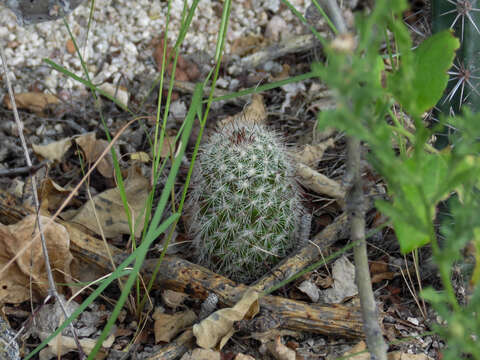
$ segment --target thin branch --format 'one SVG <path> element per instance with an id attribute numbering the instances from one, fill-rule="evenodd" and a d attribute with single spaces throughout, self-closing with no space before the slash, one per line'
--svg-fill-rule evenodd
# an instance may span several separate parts
<path id="1" fill-rule="evenodd" d="M 346 206 L 348 216 L 350 220 L 350 240 L 356 243 L 354 250 L 355 271 L 356 281 L 359 293 L 367 345 L 372 360 L 387 360 L 386 352 L 388 348 L 384 340 L 382 332 L 378 320 L 378 314 L 371 283 L 365 237 L 365 199 L 363 191 L 363 184 L 361 174 L 361 155 L 362 149 L 360 140 L 351 136 L 347 137 L 347 172 L 345 177 L 347 189 Z M 347 29 L 339 8 L 335 0 L 320 0 L 337 28 L 340 34 L 345 34 Z"/>
<path id="2" fill-rule="evenodd" d="M 70 315 L 64 305 L 63 302 L 56 289 L 54 280 L 50 264 L 46 242 L 39 217 L 40 205 L 37 190 L 37 183 L 35 174 L 32 174 L 32 190 L 37 218 L 36 223 L 40 236 L 49 286 L 49 293 L 44 301 L 47 302 L 50 297 L 54 296 L 58 302 L 66 319 L 71 316 Z M 0 44 L 0 54 L 3 65 L 3 70 L 5 75 L 5 79 L 12 106 L 15 122 L 17 126 L 28 169 L 32 169 L 33 167 L 31 159 L 28 150 L 23 131 L 24 128 L 19 116 L 11 83 L 9 77 L 9 72 L 3 45 Z M 81 346 L 75 329 L 72 322 L 70 323 L 70 327 L 80 354 L 81 359 L 87 358 Z"/>

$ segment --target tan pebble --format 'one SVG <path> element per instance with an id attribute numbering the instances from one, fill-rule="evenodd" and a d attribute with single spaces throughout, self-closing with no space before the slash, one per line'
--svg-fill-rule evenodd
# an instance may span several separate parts
<path id="1" fill-rule="evenodd" d="M 75 52 L 75 47 L 73 42 L 72 39 L 68 39 L 66 43 L 66 49 L 69 54 L 74 54 Z"/>

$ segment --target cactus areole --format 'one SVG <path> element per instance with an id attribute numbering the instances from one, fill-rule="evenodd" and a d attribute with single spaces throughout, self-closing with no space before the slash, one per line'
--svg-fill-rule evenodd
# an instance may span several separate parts
<path id="1" fill-rule="evenodd" d="M 188 205 L 190 222 L 190 230 L 194 236 L 194 245 L 198 261 L 213 270 L 234 280 L 247 283 L 256 280 L 267 272 L 279 261 L 295 248 L 298 227 L 303 211 L 298 186 L 294 179 L 294 167 L 282 141 L 277 135 L 262 125 L 255 125 L 238 122 L 228 124 L 212 135 L 201 148 L 195 167 Z"/>

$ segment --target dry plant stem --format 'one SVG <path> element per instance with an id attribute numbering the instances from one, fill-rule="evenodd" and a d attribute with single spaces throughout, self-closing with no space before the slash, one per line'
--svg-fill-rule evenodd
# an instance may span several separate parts
<path id="1" fill-rule="evenodd" d="M 271 271 L 259 280 L 253 284 L 259 291 L 263 291 L 292 276 L 305 268 L 313 262 L 318 260 L 320 255 L 318 248 L 324 251 L 330 247 L 337 240 L 348 237 L 349 225 L 347 215 L 344 213 L 336 218 L 333 223 L 329 225 L 314 237 L 312 241 L 307 245 L 303 247 L 296 253 L 291 255 L 282 261 Z"/>
<path id="2" fill-rule="evenodd" d="M 240 69 L 235 69 L 234 72 L 239 73 L 247 69 L 253 69 L 267 62 L 291 53 L 295 53 L 309 50 L 316 46 L 320 45 L 314 34 L 307 34 L 305 35 L 300 35 L 275 44 L 243 58 L 240 63 Z M 328 33 L 321 31 L 319 33 L 324 37 L 328 37 Z"/>
<path id="3" fill-rule="evenodd" d="M 149 360 L 174 360 L 179 358 L 185 353 L 189 350 L 195 348 L 195 338 L 191 329 L 185 331 L 173 341 L 163 347 L 157 352 L 152 356 L 147 359 Z"/>
<path id="4" fill-rule="evenodd" d="M 276 296 L 264 296 L 260 302 L 262 309 L 271 314 L 276 314 L 280 328 L 293 330 L 355 338 L 363 336 L 361 315 L 358 309 L 341 306 L 327 306 L 313 305 Z M 184 292 L 194 298 L 205 298 L 211 293 L 215 293 L 224 305 L 231 306 L 241 297 L 247 286 L 236 283 L 201 266 L 193 264 L 185 260 L 167 255 L 161 264 L 156 281 L 156 286 Z M 69 233 L 71 242 L 71 250 L 75 258 L 94 264 L 108 272 L 112 271 L 109 255 L 105 249 L 102 241 L 83 232 L 78 226 L 58 220 L 56 221 L 66 227 Z M 12 196 L 0 191 L 0 222 L 13 224 L 30 212 Z M 114 246 L 110 246 L 110 251 L 116 263 L 120 264 L 127 254 Z M 147 261 L 141 272 L 149 278 L 158 260 L 152 259 Z M 329 230 L 333 238 L 340 232 L 332 226 Z M 329 241 L 324 229 L 325 238 L 320 239 L 318 243 L 322 245 L 322 240 Z M 318 250 L 314 245 L 314 251 L 310 250 L 317 257 Z M 340 219 L 346 219 L 343 215 Z"/>
<path id="5" fill-rule="evenodd" d="M 358 288 L 361 306 L 364 322 L 364 328 L 368 349 L 371 355 L 371 360 L 387 360 L 387 346 L 383 338 L 383 334 L 378 321 L 378 313 L 376 304 L 373 293 L 368 263 L 367 250 L 365 238 L 365 202 L 362 183 L 361 172 L 361 144 L 359 140 L 350 136 L 348 139 L 348 159 L 347 170 L 350 174 L 352 183 L 347 200 L 347 209 L 350 219 L 350 227 L 351 241 L 358 242 L 354 249 L 355 272 L 356 282 Z"/>
<path id="6" fill-rule="evenodd" d="M 310 304 L 277 296 L 267 295 L 259 299 L 261 310 L 275 315 L 279 328 L 327 335 L 336 335 L 351 338 L 363 337 L 361 314 L 358 309 L 339 305 L 322 306 L 315 304 Z M 233 306 L 248 288 L 246 285 L 236 283 L 201 266 L 193 264 L 181 258 L 170 256 L 165 256 L 156 280 L 158 286 L 185 293 L 196 298 L 205 298 L 211 293 L 215 293 L 221 303 L 227 306 Z M 156 260 L 146 260 L 143 270 L 144 275 L 148 276 L 155 266 Z"/>
<path id="7" fill-rule="evenodd" d="M 346 202 L 346 207 L 350 220 L 350 227 L 351 241 L 356 242 L 354 249 L 354 255 L 356 282 L 358 288 L 364 323 L 364 328 L 367 346 L 372 360 L 387 360 L 387 346 L 383 338 L 383 334 L 378 321 L 378 314 L 371 283 L 368 261 L 367 250 L 365 236 L 365 198 L 363 192 L 363 187 L 361 173 L 361 141 L 349 135 L 347 139 L 347 167 L 346 180 L 348 191 Z M 348 30 L 344 21 L 336 0 L 319 0 L 320 3 L 330 17 L 337 28 L 340 34 L 345 34 Z"/>
<path id="8" fill-rule="evenodd" d="M 45 300 L 45 304 L 51 296 L 55 297 L 61 308 L 66 319 L 71 315 L 67 311 L 56 289 L 51 269 L 47 247 L 41 224 L 38 218 L 40 207 L 37 190 L 36 174 L 32 174 L 32 192 L 33 194 L 37 217 L 37 225 L 40 236 L 41 244 L 44 257 L 49 287 L 49 293 Z M 29 155 L 28 149 L 23 132 L 23 124 L 19 116 L 11 83 L 8 74 L 9 72 L 3 45 L 0 45 L 0 54 L 3 65 L 3 69 L 14 116 L 15 122 L 17 126 L 26 161 L 28 167 L 32 169 L 32 162 Z M 81 359 L 87 358 L 81 346 L 75 329 L 72 322 L 70 324 L 70 328 L 74 337 L 79 353 Z"/>
<path id="9" fill-rule="evenodd" d="M 340 206 L 344 207 L 345 192 L 344 188 L 340 184 L 324 175 L 316 171 L 308 166 L 301 163 L 296 164 L 296 174 L 300 176 L 301 178 L 300 182 L 305 186 L 319 194 L 327 195 L 332 197 L 338 201 Z"/>

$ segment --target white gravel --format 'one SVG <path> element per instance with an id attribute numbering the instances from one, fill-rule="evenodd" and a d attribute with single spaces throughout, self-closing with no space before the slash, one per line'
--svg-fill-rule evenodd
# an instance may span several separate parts
<path id="1" fill-rule="evenodd" d="M 152 40 L 160 35 L 165 29 L 167 2 L 156 0 L 96 0 L 93 24 L 86 43 L 87 31 L 86 25 L 90 16 L 89 0 L 78 7 L 67 19 L 72 31 L 81 47 L 91 75 L 96 74 L 94 81 L 100 83 L 107 80 L 116 81 L 121 75 L 130 81 L 139 75 L 150 77 L 157 72 L 152 56 Z M 63 90 L 82 90 L 83 86 L 46 66 L 41 59 L 48 58 L 77 74 L 82 75 L 81 64 L 76 54 L 70 54 L 67 50 L 68 33 L 62 20 L 23 27 L 16 23 L 15 15 L 8 9 L 0 8 L 0 41 L 6 49 L 7 60 L 11 71 L 9 75 L 14 81 L 16 92 L 23 92 L 37 80 L 44 83 L 51 91 L 56 92 Z M 252 34 L 262 34 L 271 18 L 275 15 L 285 20 L 289 34 L 299 34 L 303 27 L 290 11 L 280 4 L 280 0 L 238 0 L 233 2 L 226 47 L 227 54 L 236 39 Z M 191 54 L 202 51 L 213 57 L 222 10 L 223 1 L 214 0 L 201 0 L 196 11 L 190 30 L 187 35 L 182 49 L 184 53 Z M 178 35 L 184 2 L 180 0 L 173 0 L 171 7 L 171 19 L 169 27 L 169 38 L 173 45 Z M 301 13 L 307 5 L 308 0 L 290 0 Z"/>

